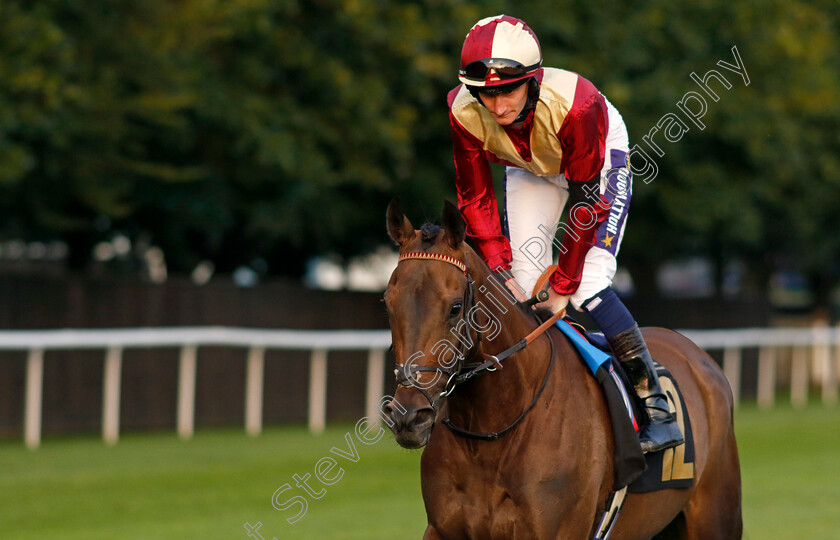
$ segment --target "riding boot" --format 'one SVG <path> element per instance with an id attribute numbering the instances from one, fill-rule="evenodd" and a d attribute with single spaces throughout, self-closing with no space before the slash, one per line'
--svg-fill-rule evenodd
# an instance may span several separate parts
<path id="1" fill-rule="evenodd" d="M 639 436 L 643 453 L 655 452 L 679 445 L 684 442 L 684 438 L 674 416 L 670 411 L 667 399 L 662 390 L 652 360 L 638 326 L 634 324 L 631 328 L 609 339 L 610 347 L 625 371 L 638 396 L 644 405 L 650 420 L 641 430 Z"/>

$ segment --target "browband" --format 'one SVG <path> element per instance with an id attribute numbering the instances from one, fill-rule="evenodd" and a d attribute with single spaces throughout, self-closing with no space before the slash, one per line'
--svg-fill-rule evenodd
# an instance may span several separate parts
<path id="1" fill-rule="evenodd" d="M 407 252 L 399 256 L 398 262 L 408 259 L 418 259 L 437 260 L 449 263 L 457 267 L 466 275 L 467 273 L 467 267 L 465 263 L 452 256 L 437 253 L 417 252 Z"/>

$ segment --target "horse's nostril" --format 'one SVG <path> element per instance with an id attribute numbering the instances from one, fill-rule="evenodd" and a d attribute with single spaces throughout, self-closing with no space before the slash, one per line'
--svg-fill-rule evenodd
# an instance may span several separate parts
<path id="1" fill-rule="evenodd" d="M 393 401 L 389 401 L 388 403 L 383 406 L 383 411 L 386 416 L 392 419 L 396 417 L 394 403 Z"/>
<path id="2" fill-rule="evenodd" d="M 406 414 L 406 410 L 397 403 L 395 407 L 394 401 L 390 401 L 382 407 L 382 411 L 387 419 L 390 419 L 389 426 L 393 428 L 401 429 L 407 422 Z"/>
<path id="3" fill-rule="evenodd" d="M 414 412 L 409 422 L 406 423 L 410 425 L 411 429 L 426 429 L 430 424 L 434 422 L 435 416 L 434 408 L 429 407 L 425 407 Z"/>

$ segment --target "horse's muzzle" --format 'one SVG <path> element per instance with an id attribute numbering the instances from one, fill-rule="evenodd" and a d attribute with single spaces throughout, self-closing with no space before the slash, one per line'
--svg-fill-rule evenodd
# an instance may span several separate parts
<path id="1" fill-rule="evenodd" d="M 436 415 L 434 408 L 428 405 L 417 407 L 410 404 L 403 405 L 396 399 L 383 406 L 383 411 L 390 422 L 388 423 L 398 444 L 404 448 L 413 449 L 421 448 L 427 443 L 435 421 Z"/>

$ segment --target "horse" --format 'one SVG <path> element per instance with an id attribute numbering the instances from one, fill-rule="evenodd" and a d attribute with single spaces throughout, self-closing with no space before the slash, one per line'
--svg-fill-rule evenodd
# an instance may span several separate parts
<path id="1" fill-rule="evenodd" d="M 399 247 L 400 260 L 383 295 L 391 329 L 398 387 L 380 409 L 400 446 L 421 449 L 421 489 L 428 521 L 423 540 L 452 539 L 508 540 L 529 539 L 592 539 L 613 487 L 613 439 L 603 392 L 568 342 L 552 327 L 500 364 L 497 357 L 524 340 L 539 324 L 531 308 L 504 297 L 505 288 L 465 240 L 465 224 L 456 206 L 446 201 L 440 227 L 428 224 L 416 231 L 396 200 L 389 205 L 386 216 L 388 234 Z M 693 487 L 644 493 L 628 493 L 610 539 L 678 538 L 688 540 L 739 539 L 742 533 L 740 471 L 733 425 L 733 397 L 726 378 L 712 358 L 680 333 L 660 328 L 646 328 L 642 331 L 653 357 L 677 377 L 694 431 L 695 459 Z M 489 358 L 493 365 L 470 378 L 468 368 Z M 487 435 L 477 438 L 463 436 L 466 432 Z"/>

